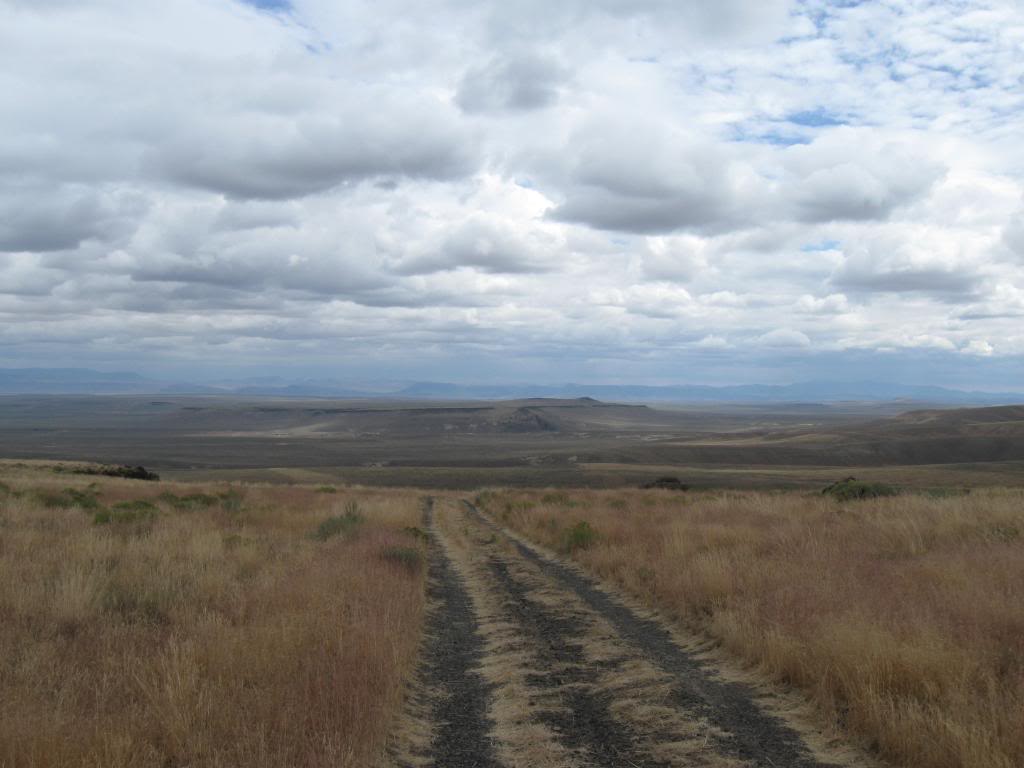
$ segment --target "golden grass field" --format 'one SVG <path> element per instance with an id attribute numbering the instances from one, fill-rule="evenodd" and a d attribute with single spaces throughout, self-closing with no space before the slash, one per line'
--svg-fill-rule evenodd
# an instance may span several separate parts
<path id="1" fill-rule="evenodd" d="M 410 490 L 251 484 L 148 482 L 54 472 L 52 463 L 0 463 L 0 766 L 371 766 L 380 759 L 413 671 L 423 626 L 426 571 L 420 523 L 420 495 Z M 1024 761 L 1024 490 L 974 489 L 970 494 L 912 494 L 845 502 L 809 492 L 547 490 L 485 491 L 480 506 L 508 527 L 568 557 L 687 628 L 716 639 L 722 653 L 746 662 L 762 676 L 804 691 L 831 732 L 852 737 L 894 764 L 922 768 L 1014 768 Z"/>
<path id="2" fill-rule="evenodd" d="M 724 651 L 754 666 L 773 680 L 799 687 L 808 695 L 829 727 L 857 738 L 893 763 L 916 768 L 1016 768 L 1024 763 L 1024 491 L 986 490 L 939 498 L 920 495 L 842 502 L 813 493 L 626 491 L 537 491 L 489 491 L 479 497 L 483 509 L 516 531 L 580 562 L 584 567 L 683 624 L 716 639 Z"/>
<path id="3" fill-rule="evenodd" d="M 46 467 L 0 465 L 0 759 L 3 768 L 58 766 L 368 766 L 381 754 L 391 719 L 402 707 L 403 683 L 414 667 L 424 607 L 425 570 L 419 540 L 402 529 L 419 524 L 419 497 L 403 491 L 319 491 L 313 487 L 185 485 L 56 474 Z M 312 534 L 331 515 L 342 521 L 318 540 Z"/>

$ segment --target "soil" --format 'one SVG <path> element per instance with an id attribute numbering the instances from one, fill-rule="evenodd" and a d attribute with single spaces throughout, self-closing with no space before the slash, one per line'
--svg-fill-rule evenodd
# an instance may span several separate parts
<path id="1" fill-rule="evenodd" d="M 415 700 L 400 734 L 416 731 L 432 734 L 415 749 L 399 745 L 392 765 L 467 768 L 481 766 L 529 766 L 533 768 L 705 766 L 711 768 L 750 766 L 801 768 L 874 765 L 851 758 L 848 750 L 835 760 L 818 743 L 814 750 L 796 728 L 763 707 L 763 693 L 747 685 L 724 680 L 708 662 L 685 650 L 665 625 L 637 612 L 578 569 L 550 557 L 494 524 L 470 503 L 444 500 L 426 505 L 425 521 L 431 536 L 430 623 Z"/>
<path id="2" fill-rule="evenodd" d="M 487 716 L 490 690 L 476 668 L 483 653 L 483 641 L 478 632 L 472 602 L 460 578 L 439 545 L 433 526 L 433 499 L 427 498 L 424 503 L 424 525 L 430 536 L 429 553 L 428 600 L 430 609 L 420 674 L 420 702 L 425 704 L 430 722 L 436 724 L 425 764 L 442 768 L 487 768 L 500 765 L 494 760 L 490 734 L 492 725 Z"/>

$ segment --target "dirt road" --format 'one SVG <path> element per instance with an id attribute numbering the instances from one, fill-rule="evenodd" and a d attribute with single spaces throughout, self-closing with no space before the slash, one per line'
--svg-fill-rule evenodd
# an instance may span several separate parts
<path id="1" fill-rule="evenodd" d="M 779 714 L 783 708 L 762 691 L 724 678 L 710 662 L 685 648 L 679 637 L 655 618 L 633 608 L 571 566 L 549 556 L 492 523 L 466 501 L 425 501 L 424 522 L 430 534 L 430 616 L 419 679 L 405 721 L 395 736 L 390 760 L 393 766 L 548 768 L 574 767 L 749 766 L 811 768 L 872 765 L 851 751 L 829 751 L 815 734 L 796 728 Z"/>

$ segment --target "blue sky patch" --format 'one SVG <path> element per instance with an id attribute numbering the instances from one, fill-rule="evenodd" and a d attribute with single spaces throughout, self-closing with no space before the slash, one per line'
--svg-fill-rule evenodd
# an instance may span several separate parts
<path id="1" fill-rule="evenodd" d="M 790 146 L 810 143 L 810 138 L 802 133 L 792 130 L 779 130 L 773 127 L 764 130 L 760 125 L 749 124 L 731 124 L 730 140 L 735 142 L 746 143 L 771 144 L 777 146 Z"/>
<path id="2" fill-rule="evenodd" d="M 842 125 L 846 122 L 821 106 L 815 109 L 791 113 L 784 119 L 789 122 L 798 125 L 809 127 L 821 127 Z"/>
<path id="3" fill-rule="evenodd" d="M 791 146 L 801 144 L 810 144 L 810 139 L 804 136 L 793 134 L 789 134 L 773 131 L 769 131 L 750 138 L 753 140 L 778 146 Z"/>
<path id="4" fill-rule="evenodd" d="M 263 10 L 274 11 L 289 11 L 292 7 L 290 0 L 240 0 L 244 3 Z"/>

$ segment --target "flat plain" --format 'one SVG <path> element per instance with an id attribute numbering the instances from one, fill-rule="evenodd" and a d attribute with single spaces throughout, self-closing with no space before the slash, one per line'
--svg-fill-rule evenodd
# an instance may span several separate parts
<path id="1" fill-rule="evenodd" d="M 146 465 L 173 479 L 329 483 L 464 489 L 492 486 L 626 487 L 673 473 L 694 487 L 815 488 L 847 475 L 913 487 L 1018 485 L 1024 482 L 1024 406 L 941 410 L 911 403 L 743 406 L 657 406 L 609 404 L 588 399 L 460 402 L 363 401 L 113 396 L 0 396 L 0 456 L 12 458 L 65 459 Z"/>
<path id="2" fill-rule="evenodd" d="M 499 766 L 724 766 L 1010 768 L 1024 763 L 1024 614 L 1024 426 L 1022 407 L 902 410 L 902 406 L 773 406 L 711 410 L 604 404 L 592 400 L 432 403 L 196 399 L 15 397 L 0 399 L 0 529 L 0 766 L 345 765 L 381 768 Z M 144 464 L 162 475 L 160 482 L 104 476 L 90 461 Z M 637 488 L 669 474 L 690 487 Z M 824 495 L 821 487 L 852 474 L 861 480 Z"/>

